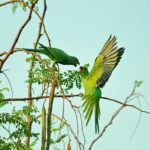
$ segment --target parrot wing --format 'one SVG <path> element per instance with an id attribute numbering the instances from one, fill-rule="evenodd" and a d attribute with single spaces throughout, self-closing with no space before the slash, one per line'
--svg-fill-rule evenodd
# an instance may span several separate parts
<path id="1" fill-rule="evenodd" d="M 59 63 L 63 63 L 62 64 L 69 61 L 69 57 L 71 57 L 62 50 L 57 48 L 49 47 L 47 47 L 42 44 L 38 43 L 40 45 L 40 49 L 41 48 L 48 51 L 49 55 L 49 57 Z"/>
<path id="2" fill-rule="evenodd" d="M 108 80 L 112 72 L 119 62 L 121 58 L 123 53 L 124 53 L 124 48 L 119 48 L 118 50 L 116 39 L 115 35 L 114 37 L 110 36 L 104 45 L 98 56 L 96 57 L 94 65 L 91 71 L 88 76 L 88 78 L 89 82 L 93 82 L 91 83 L 96 87 L 100 87 L 102 88 Z"/>

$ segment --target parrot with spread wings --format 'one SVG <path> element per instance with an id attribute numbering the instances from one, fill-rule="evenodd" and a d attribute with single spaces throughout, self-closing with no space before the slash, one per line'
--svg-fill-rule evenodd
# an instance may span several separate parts
<path id="1" fill-rule="evenodd" d="M 86 125 L 88 124 L 91 118 L 93 111 L 95 112 L 95 132 L 98 133 L 99 133 L 99 123 L 100 113 L 101 115 L 100 109 L 99 102 L 102 95 L 101 89 L 99 88 L 103 88 L 103 87 L 108 80 L 113 71 L 119 62 L 124 52 L 124 48 L 118 48 L 117 46 L 116 37 L 114 36 L 110 36 L 104 45 L 98 56 L 96 58 L 93 66 L 90 72 L 88 70 L 86 66 L 82 66 L 80 67 L 81 79 L 85 92 L 82 99 L 83 99 L 83 112 L 85 113 Z"/>
<path id="2" fill-rule="evenodd" d="M 67 65 L 71 65 L 78 66 L 76 65 L 80 64 L 78 58 L 73 56 L 71 56 L 66 53 L 62 50 L 57 48 L 47 47 L 39 43 L 37 43 L 41 46 L 37 49 L 21 48 L 22 50 L 33 52 L 37 52 L 43 54 L 47 56 L 53 61 L 53 65 L 58 64 L 58 63 L 60 64 Z M 16 48 L 19 49 L 20 49 L 20 48 Z"/>

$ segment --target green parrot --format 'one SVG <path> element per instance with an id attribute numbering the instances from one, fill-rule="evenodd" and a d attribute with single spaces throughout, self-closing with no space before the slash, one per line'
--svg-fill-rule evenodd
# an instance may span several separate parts
<path id="1" fill-rule="evenodd" d="M 98 133 L 99 133 L 99 120 L 101 112 L 100 111 L 99 101 L 102 95 L 101 89 L 99 88 L 103 88 L 103 87 L 108 80 L 112 72 L 115 68 L 119 62 L 124 52 L 124 48 L 118 48 L 117 46 L 116 37 L 114 36 L 110 36 L 103 47 L 98 56 L 96 58 L 93 67 L 90 72 L 88 71 L 87 67 L 83 66 L 80 67 L 81 79 L 85 92 L 82 99 L 83 99 L 83 112 L 85 113 L 86 125 L 88 124 L 94 110 L 95 114 L 95 132 Z"/>
<path id="2" fill-rule="evenodd" d="M 23 48 L 23 50 L 34 52 L 36 52 L 46 55 L 53 61 L 53 65 L 56 64 L 60 63 L 59 64 L 67 65 L 71 65 L 78 66 L 76 65 L 80 64 L 78 58 L 73 56 L 71 56 L 65 53 L 64 51 L 57 48 L 47 47 L 39 43 L 40 47 L 37 49 L 33 49 Z"/>

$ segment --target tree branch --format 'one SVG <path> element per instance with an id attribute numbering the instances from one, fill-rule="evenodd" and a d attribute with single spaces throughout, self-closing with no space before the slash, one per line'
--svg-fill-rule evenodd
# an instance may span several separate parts
<path id="1" fill-rule="evenodd" d="M 19 39 L 20 36 L 23 30 L 30 20 L 32 16 L 33 9 L 36 4 L 38 1 L 39 0 L 35 0 L 35 2 L 33 3 L 29 12 L 29 14 L 27 18 L 21 26 L 18 32 L 17 33 L 12 45 L 10 49 L 5 56 L 4 59 L 3 58 L 0 62 L 0 71 L 1 71 L 4 64 L 13 51 L 14 48 Z"/>
<path id="2" fill-rule="evenodd" d="M 33 97 L 29 98 L 28 97 L 20 98 L 7 98 L 2 100 L 7 101 L 17 101 L 15 102 L 20 101 L 34 100 L 39 100 L 47 98 L 49 98 L 49 96 L 35 96 L 37 97 Z M 64 96 L 68 97 L 78 97 L 81 95 L 79 94 L 69 94 Z M 61 97 L 62 99 L 63 95 L 54 95 L 54 97 L 59 98 Z"/>
<path id="3" fill-rule="evenodd" d="M 41 18 L 40 16 L 36 11 L 33 11 L 37 14 L 38 14 L 39 18 L 40 18 L 39 29 L 37 38 L 35 44 L 35 48 L 36 48 L 41 36 L 42 25 L 44 24 L 44 20 L 47 8 L 46 0 L 43 0 L 44 7 L 43 11 L 42 16 Z"/>
<path id="4" fill-rule="evenodd" d="M 51 119 L 52 113 L 53 103 L 54 97 L 55 87 L 57 83 L 56 79 L 54 79 L 52 83 L 52 85 L 49 98 L 48 112 L 47 119 L 47 137 L 46 150 L 49 150 L 50 149 L 51 135 Z"/>
<path id="5" fill-rule="evenodd" d="M 117 103 L 121 105 L 124 105 L 124 107 L 129 107 L 137 110 L 144 113 L 149 114 L 150 114 L 150 112 L 148 111 L 143 110 L 135 106 L 136 105 L 128 104 L 126 102 L 126 104 L 122 102 L 115 99 L 114 99 L 107 97 L 102 97 L 100 98 L 106 100 L 111 101 Z M 14 99 L 10 98 L 2 99 L 5 101 L 17 101 L 15 102 L 20 101 L 26 101 L 31 99 L 27 97 L 23 98 L 12 98 Z M 49 96 L 35 96 L 37 97 L 32 97 L 31 100 L 39 100 L 47 98 L 49 98 Z M 77 94 L 71 94 L 65 95 L 66 99 L 68 96 L 68 98 L 75 97 L 81 97 L 81 93 Z M 60 98 L 61 96 L 61 98 L 65 96 L 62 95 L 54 95 L 55 98 Z"/>
<path id="6" fill-rule="evenodd" d="M 3 6 L 8 5 L 6 4 L 10 4 L 16 2 L 22 2 L 22 0 L 12 0 L 8 1 L 5 1 L 7 2 L 0 3 L 0 7 Z"/>

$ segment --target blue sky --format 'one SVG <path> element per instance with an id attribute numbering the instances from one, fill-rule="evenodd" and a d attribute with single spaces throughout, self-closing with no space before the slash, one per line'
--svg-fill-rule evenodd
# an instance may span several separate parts
<path id="1" fill-rule="evenodd" d="M 47 2 L 48 6 L 47 14 L 45 20 L 47 30 L 51 38 L 52 47 L 58 47 L 73 55 L 78 56 L 81 64 L 90 63 L 90 68 L 92 67 L 94 60 L 104 43 L 111 34 L 117 36 L 118 46 L 126 48 L 125 52 L 121 61 L 113 73 L 109 81 L 103 89 L 103 96 L 111 97 L 123 101 L 132 89 L 134 80 L 144 80 L 142 86 L 137 90 L 146 96 L 147 101 L 149 101 L 150 94 L 149 90 L 150 80 L 150 68 L 149 70 L 150 61 L 149 57 L 150 53 L 150 1 L 146 0 L 104 0 L 81 0 L 66 0 L 62 1 L 58 0 L 52 0 Z M 93 150 L 103 149 L 104 150 L 111 150 L 113 149 L 118 150 L 122 149 L 123 150 L 142 150 L 140 149 L 149 150 L 150 128 L 150 116 L 143 114 L 139 127 L 132 141 L 129 140 L 135 128 L 139 115 L 139 113 L 127 107 L 118 117 L 102 138 L 93 148 Z M 1 20 L 0 27 L 0 52 L 9 49 L 15 35 L 26 15 L 27 14 L 19 10 L 13 16 L 9 6 L 0 8 L 0 16 Z M 23 53 L 19 53 L 15 56 L 11 56 L 8 61 L 4 66 L 4 69 L 9 69 L 8 73 L 14 89 L 14 96 L 19 97 L 26 96 L 27 94 L 26 86 L 23 81 L 28 77 L 26 71 L 28 66 L 25 62 L 26 55 Z M 38 23 L 38 19 L 34 16 L 32 20 L 23 32 L 19 41 L 16 47 L 32 47 L 37 35 Z M 100 123 L 103 126 L 107 121 L 113 111 L 117 108 L 116 104 L 101 100 L 101 107 L 102 115 Z M 94 132 L 94 123 L 91 122 L 86 129 L 86 135 L 89 140 L 95 137 Z M 150 110 L 145 101 L 141 98 L 141 102 L 143 109 Z M 46 38 L 42 37 L 40 43 L 47 44 Z M 75 118 L 68 116 L 73 124 Z M 4 85 L 9 84 L 4 80 Z M 57 101 L 54 106 L 57 108 Z M 61 66 L 62 71 L 65 66 Z M 134 104 L 139 104 L 136 100 Z M 15 103 L 15 105 L 20 105 L 20 103 Z M 84 92 L 83 91 L 74 91 L 77 92 Z M 53 110 L 57 113 L 57 109 Z M 75 69 L 72 67 L 68 69 Z"/>

